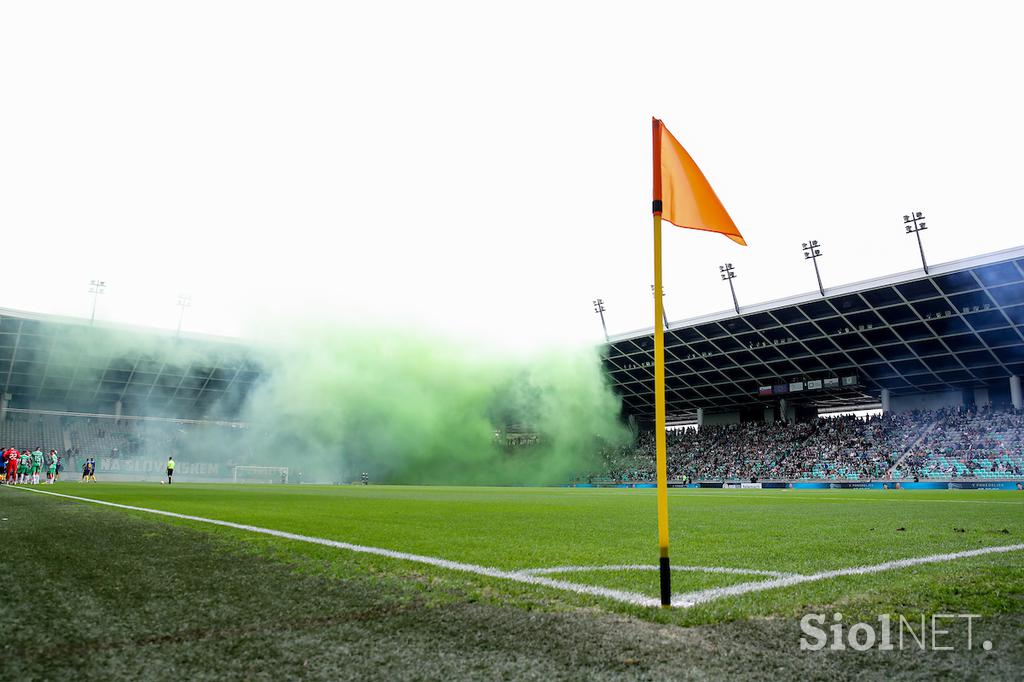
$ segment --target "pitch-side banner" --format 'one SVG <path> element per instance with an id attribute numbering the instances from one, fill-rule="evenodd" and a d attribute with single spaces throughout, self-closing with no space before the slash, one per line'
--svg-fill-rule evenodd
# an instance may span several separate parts
<path id="1" fill-rule="evenodd" d="M 120 474 L 150 474 L 154 473 L 163 474 L 166 470 L 166 460 L 133 459 L 110 459 L 99 457 L 97 461 L 97 474 L 109 473 Z M 176 459 L 175 476 L 183 475 L 209 477 L 225 477 L 228 472 L 221 464 L 208 462 L 183 462 Z"/>

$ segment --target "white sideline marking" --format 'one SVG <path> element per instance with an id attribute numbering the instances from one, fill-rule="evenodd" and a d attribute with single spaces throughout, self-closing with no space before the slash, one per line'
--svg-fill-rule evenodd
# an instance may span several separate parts
<path id="1" fill-rule="evenodd" d="M 578 572 L 603 571 L 659 571 L 659 565 L 642 565 L 632 564 L 627 565 L 573 566 L 566 566 L 543 568 L 521 569 L 518 573 L 526 575 L 541 575 Z M 697 572 L 746 575 L 760 575 L 778 578 L 794 576 L 799 574 L 763 570 L 722 567 L 694 566 L 681 566 L 673 565 L 670 570 L 682 572 Z"/>
<path id="2" fill-rule="evenodd" d="M 512 571 L 374 547 L 359 545 L 322 538 L 297 534 L 255 526 L 117 503 L 18 486 L 21 490 L 124 509 L 155 514 L 175 518 L 211 524 L 303 542 L 328 546 L 351 551 L 424 564 L 447 569 L 534 585 L 542 586 L 610 599 L 635 605 L 652 607 L 661 605 L 659 599 L 649 597 L 643 594 L 558 580 Z"/>
<path id="3" fill-rule="evenodd" d="M 719 599 L 725 597 L 784 587 L 843 576 L 868 574 L 930 563 L 936 563 L 989 554 L 1024 550 L 1024 543 L 1015 545 L 987 547 L 971 550 L 890 561 L 880 564 L 833 570 L 809 575 L 795 575 L 764 581 L 743 583 L 729 586 L 673 595 L 673 606 L 687 608 Z"/>
<path id="4" fill-rule="evenodd" d="M 19 490 L 69 499 L 254 532 L 282 538 L 419 563 L 452 570 L 601 597 L 635 605 L 652 607 L 660 606 L 660 600 L 637 593 L 547 578 L 532 573 L 551 569 L 528 569 L 512 571 L 368 546 L 359 545 L 243 524 L 135 506 L 17 486 Z M 809 575 L 791 574 L 764 581 L 742 583 L 729 586 L 673 595 L 672 607 L 688 608 L 727 597 L 851 575 L 863 575 L 923 564 L 943 562 L 989 554 L 1024 550 L 1024 544 L 993 546 L 971 550 L 890 561 L 880 564 L 833 570 Z M 699 567 L 710 572 L 734 572 L 753 573 L 744 569 L 717 569 L 713 567 Z M 559 567 L 582 571 L 601 570 L 601 567 Z M 656 566 L 644 567 L 638 570 L 657 570 Z M 698 567 L 679 567 L 685 569 Z"/>

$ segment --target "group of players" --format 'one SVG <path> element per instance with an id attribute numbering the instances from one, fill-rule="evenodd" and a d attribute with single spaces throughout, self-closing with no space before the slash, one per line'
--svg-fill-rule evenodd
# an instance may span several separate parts
<path id="1" fill-rule="evenodd" d="M 51 450 L 49 455 L 45 455 L 37 446 L 33 452 L 26 449 L 19 452 L 16 448 L 7 447 L 0 456 L 0 482 L 8 485 L 25 484 L 40 484 L 40 472 L 46 467 L 46 483 L 54 483 L 59 476 L 61 465 L 60 458 L 55 450 Z"/>

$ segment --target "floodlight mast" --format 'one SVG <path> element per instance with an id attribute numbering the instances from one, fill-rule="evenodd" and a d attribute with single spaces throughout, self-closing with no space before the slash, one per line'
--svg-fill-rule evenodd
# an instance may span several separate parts
<path id="1" fill-rule="evenodd" d="M 191 295 L 185 294 L 179 294 L 177 304 L 180 308 L 179 318 L 177 328 L 176 335 L 180 336 L 185 309 L 193 304 Z"/>
<path id="2" fill-rule="evenodd" d="M 822 256 L 819 246 L 819 243 L 816 239 L 802 244 L 805 260 L 808 259 L 812 260 L 820 293 L 824 297 L 825 295 L 819 270 L 816 259 Z"/>
<path id="3" fill-rule="evenodd" d="M 739 309 L 738 302 L 732 280 L 737 276 L 731 263 L 727 263 L 719 267 L 721 278 L 723 280 L 728 281 L 734 304 L 734 308 L 737 314 L 739 314 Z"/>
<path id="4" fill-rule="evenodd" d="M 606 343 L 610 341 L 605 321 L 604 315 L 605 309 L 603 299 L 598 298 L 593 301 L 594 310 L 600 317 L 603 330 L 606 341 Z"/>
<path id="5" fill-rule="evenodd" d="M 930 274 L 926 260 L 920 235 L 920 231 L 927 229 L 925 221 L 925 217 L 922 212 L 916 212 L 909 215 L 903 215 L 906 234 L 914 233 L 916 235 L 923 267 L 925 274 Z"/>
<path id="6" fill-rule="evenodd" d="M 90 319 L 90 324 L 94 323 L 96 311 L 98 296 L 105 293 L 106 283 L 105 281 L 97 280 L 90 280 L 90 286 L 89 293 L 93 294 L 93 298 L 92 309 Z"/>

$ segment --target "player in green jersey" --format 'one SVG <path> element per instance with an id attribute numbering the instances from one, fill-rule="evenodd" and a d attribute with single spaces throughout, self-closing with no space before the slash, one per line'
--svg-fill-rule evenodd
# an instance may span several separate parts
<path id="1" fill-rule="evenodd" d="M 43 452 L 37 447 L 32 454 L 32 484 L 39 484 L 40 480 L 40 474 L 43 464 Z"/>
<path id="2" fill-rule="evenodd" d="M 24 451 L 22 456 L 19 461 L 18 472 L 18 481 L 21 485 L 27 483 L 31 469 L 31 454 L 27 447 Z"/>

